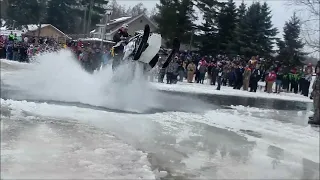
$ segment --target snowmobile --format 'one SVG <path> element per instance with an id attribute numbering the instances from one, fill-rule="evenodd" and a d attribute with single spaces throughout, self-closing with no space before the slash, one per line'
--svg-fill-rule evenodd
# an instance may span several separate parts
<path id="1" fill-rule="evenodd" d="M 111 48 L 111 55 L 113 58 L 113 65 L 114 69 L 120 64 L 129 60 L 138 62 L 144 66 L 144 70 L 147 71 L 151 70 L 158 63 L 159 57 L 158 52 L 160 51 L 161 43 L 162 38 L 160 34 L 156 33 L 151 33 L 150 28 L 148 24 L 146 24 L 143 32 L 138 34 L 131 38 L 126 42 L 126 40 L 121 41 Z M 173 49 L 170 54 L 167 58 L 162 68 L 166 68 L 169 64 L 174 54 L 179 51 L 180 43 L 176 37 L 173 44 Z M 122 54 L 115 54 L 114 49 L 120 45 L 124 45 L 124 50 Z"/>

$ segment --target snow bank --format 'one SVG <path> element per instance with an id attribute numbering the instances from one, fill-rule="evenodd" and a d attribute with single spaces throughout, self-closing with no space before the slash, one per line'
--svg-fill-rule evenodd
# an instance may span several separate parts
<path id="1" fill-rule="evenodd" d="M 29 65 L 29 63 L 20 62 L 11 60 L 4 59 L 0 59 L 0 62 L 4 64 L 9 64 L 18 66 Z"/>
<path id="2" fill-rule="evenodd" d="M 191 93 L 208 94 L 222 95 L 231 96 L 239 96 L 257 98 L 277 99 L 293 101 L 309 102 L 313 102 L 307 97 L 305 97 L 301 95 L 291 93 L 269 94 L 265 92 L 261 91 L 259 91 L 255 93 L 250 92 L 241 90 L 235 90 L 231 87 L 228 87 L 222 86 L 220 91 L 215 89 L 218 86 L 213 86 L 205 84 L 191 83 L 182 82 L 178 82 L 178 84 L 172 84 L 156 83 L 152 83 L 152 85 L 156 88 L 160 90 L 170 91 L 181 92 Z"/>

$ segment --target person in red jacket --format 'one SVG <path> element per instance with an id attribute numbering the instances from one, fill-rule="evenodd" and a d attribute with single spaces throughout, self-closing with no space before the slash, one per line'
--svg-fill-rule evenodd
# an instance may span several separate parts
<path id="1" fill-rule="evenodd" d="M 266 79 L 267 81 L 267 93 L 272 93 L 272 89 L 273 85 L 276 80 L 277 76 L 274 70 L 272 71 L 268 74 L 268 75 Z"/>

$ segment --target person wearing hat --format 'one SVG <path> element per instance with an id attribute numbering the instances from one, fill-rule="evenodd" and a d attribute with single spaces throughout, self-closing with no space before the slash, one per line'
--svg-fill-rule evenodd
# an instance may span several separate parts
<path id="1" fill-rule="evenodd" d="M 188 83 L 192 83 L 193 82 L 193 78 L 196 71 L 196 66 L 192 60 L 187 66 L 187 79 Z"/>
<path id="2" fill-rule="evenodd" d="M 316 67 L 316 78 L 312 86 L 312 90 L 313 90 L 311 94 L 312 94 L 313 100 L 314 113 L 313 117 L 310 117 L 310 121 L 307 123 L 311 124 L 315 124 L 320 125 L 320 68 L 320 64 L 318 60 L 318 63 Z"/>
<path id="3" fill-rule="evenodd" d="M 301 77 L 301 91 L 302 95 L 303 95 L 307 97 L 309 96 L 309 89 L 311 82 L 312 78 L 313 68 L 311 63 L 309 63 L 306 68 L 305 68 L 303 73 L 303 77 Z"/>
<path id="4" fill-rule="evenodd" d="M 128 31 L 128 26 L 127 24 L 123 24 L 117 32 L 113 37 L 113 41 L 116 43 L 120 42 L 120 41 L 125 39 L 129 37 L 129 35 L 127 31 Z"/>
<path id="5" fill-rule="evenodd" d="M 129 36 L 128 31 L 127 33 L 128 27 L 128 25 L 124 23 L 113 37 L 113 41 L 117 44 L 113 47 L 113 52 L 115 55 L 118 54 L 120 55 L 116 56 L 115 57 L 112 63 L 112 68 L 113 70 L 120 65 L 120 59 L 122 58 L 123 54 L 124 46 L 121 44 L 123 43 L 119 44 L 118 43 L 128 38 Z"/>

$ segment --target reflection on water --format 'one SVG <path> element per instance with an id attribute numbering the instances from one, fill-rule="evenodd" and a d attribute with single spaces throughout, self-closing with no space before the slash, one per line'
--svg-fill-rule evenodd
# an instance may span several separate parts
<path id="1" fill-rule="evenodd" d="M 210 103 L 213 104 L 221 106 L 228 106 L 235 105 L 233 106 L 239 105 L 253 107 L 268 109 L 285 110 L 308 110 L 312 109 L 312 103 L 301 102 L 297 101 L 282 100 L 278 99 L 256 98 L 247 97 L 235 96 L 227 96 L 223 95 L 207 94 L 194 94 L 193 92 L 192 97 L 201 99 L 202 100 Z M 174 94 L 187 94 L 189 93 L 173 92 L 167 92 L 165 93 Z"/>
<path id="2" fill-rule="evenodd" d="M 268 148 L 267 152 L 267 156 L 272 157 L 270 158 L 274 158 L 273 159 L 271 163 L 273 167 L 274 170 L 278 164 L 279 165 L 282 159 L 283 161 L 284 157 L 284 150 L 278 147 L 270 145 Z"/>

